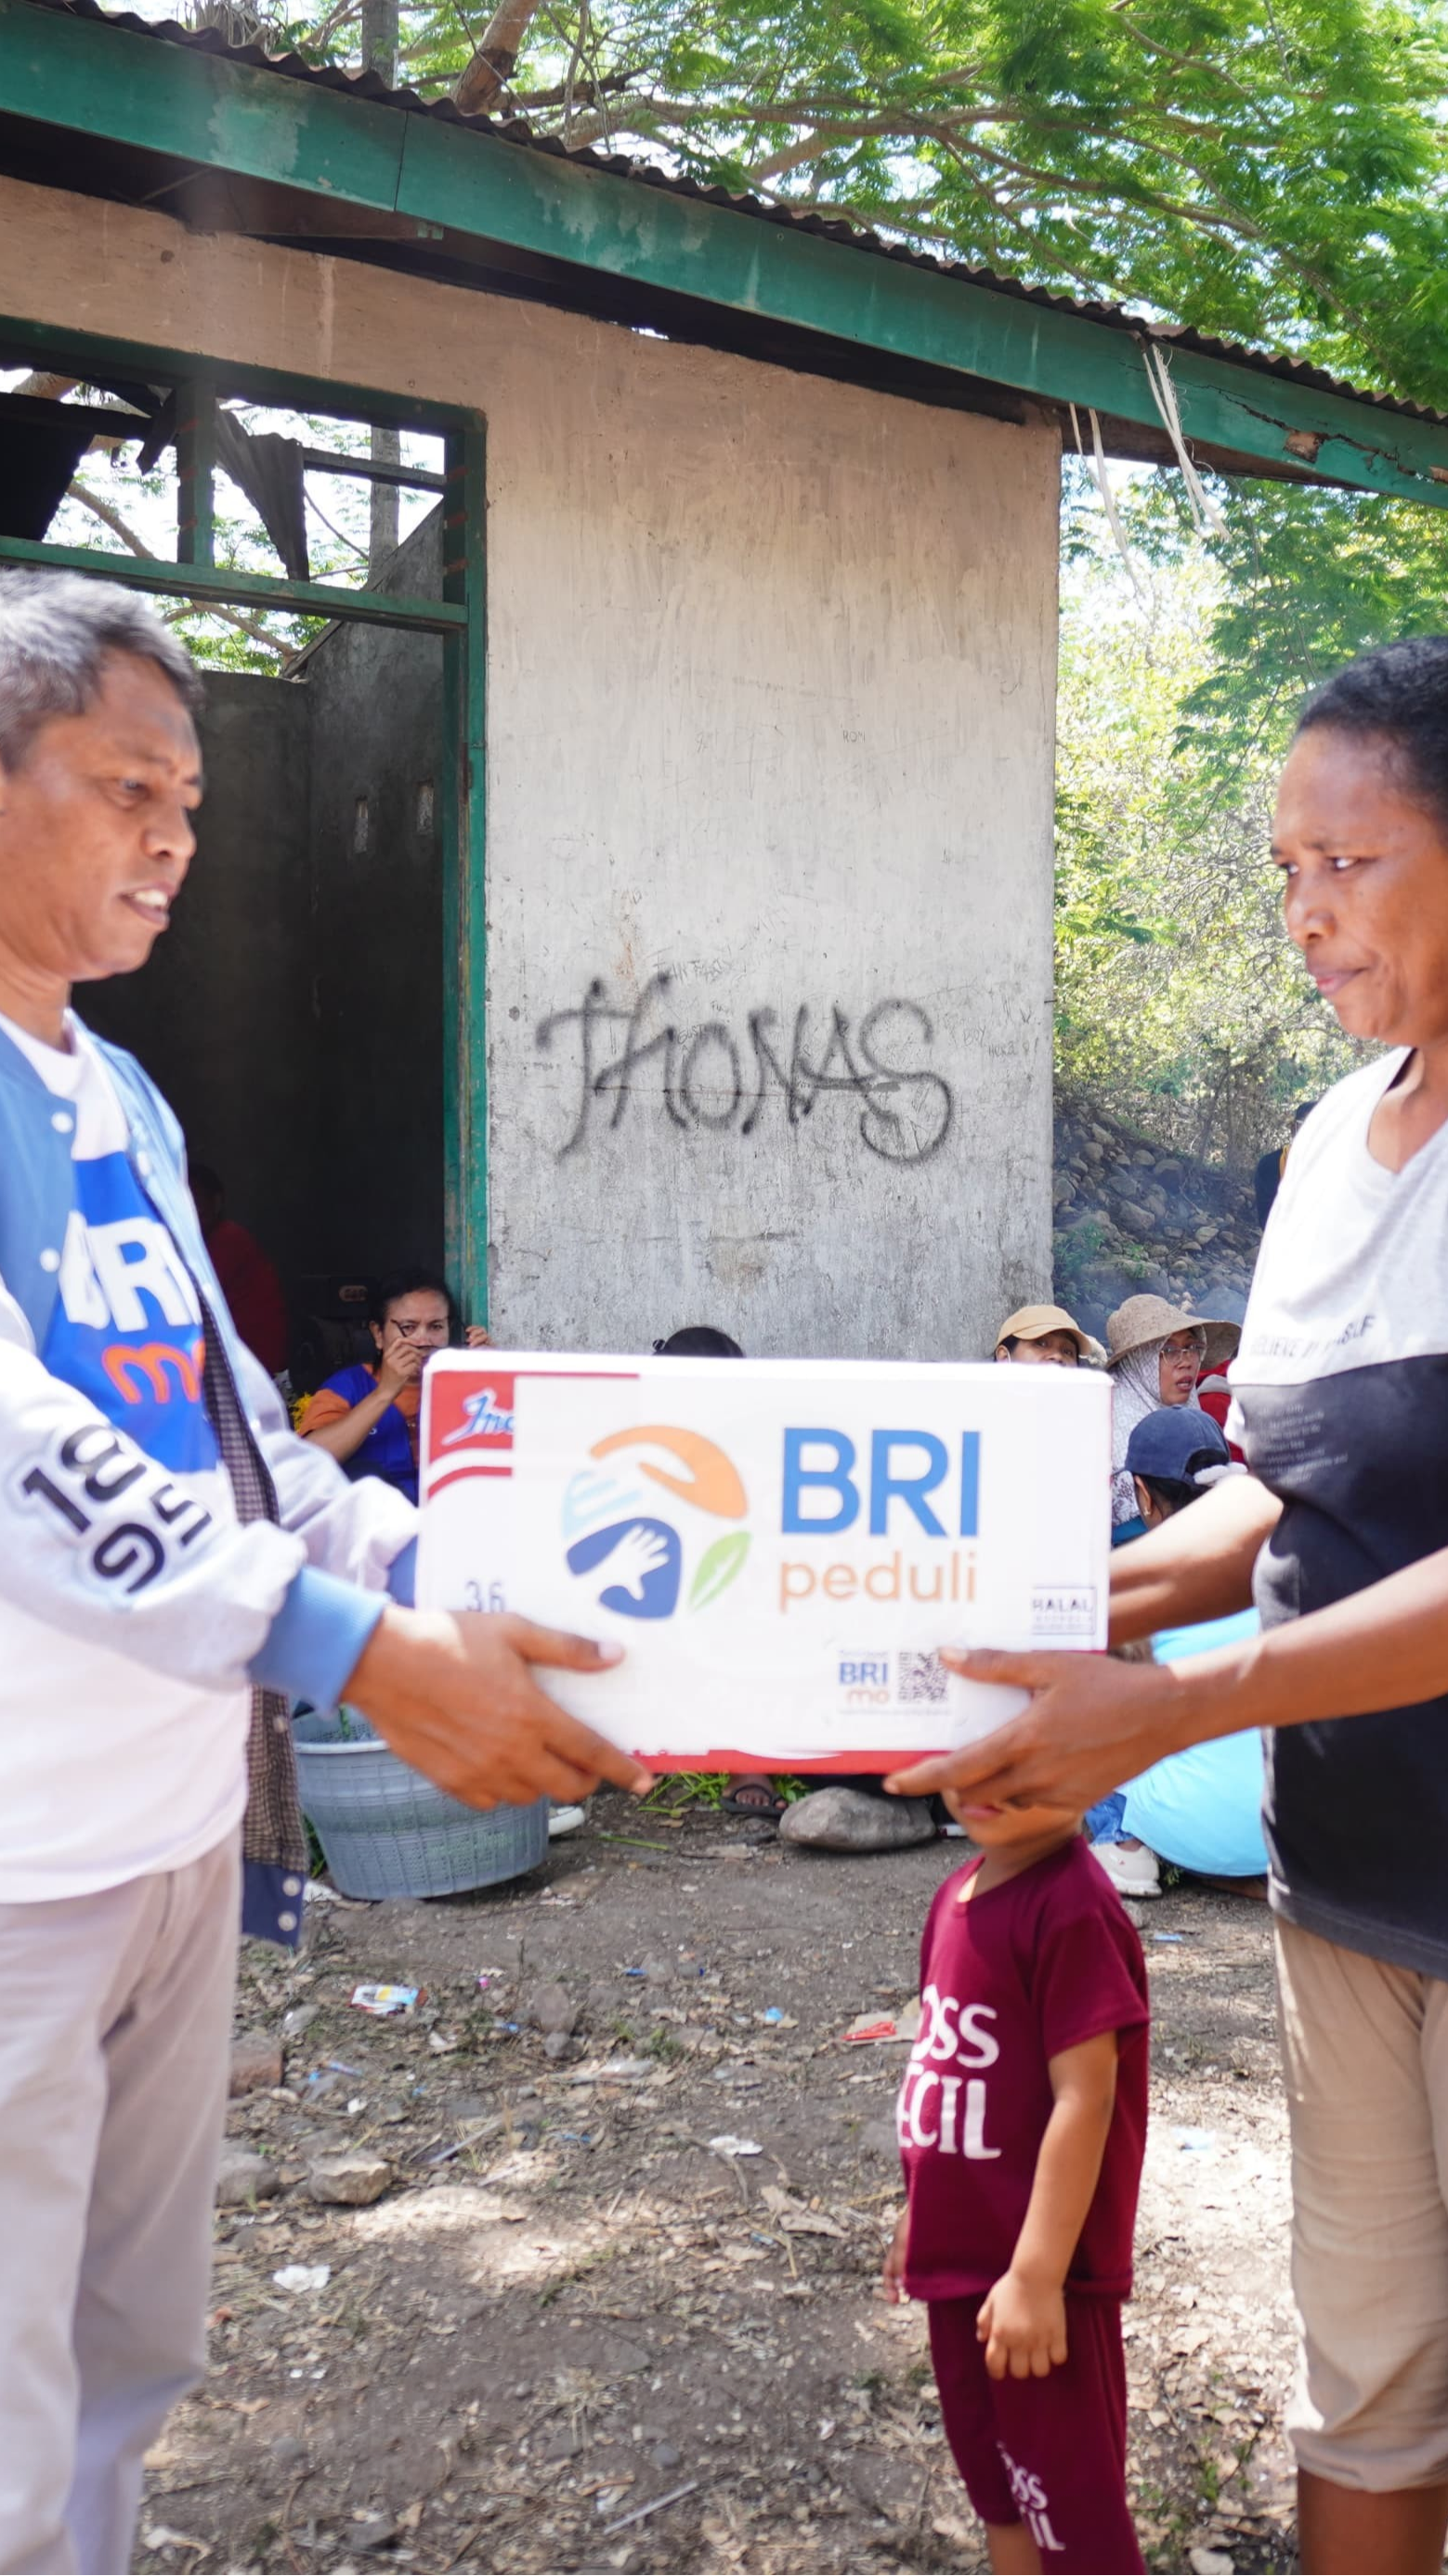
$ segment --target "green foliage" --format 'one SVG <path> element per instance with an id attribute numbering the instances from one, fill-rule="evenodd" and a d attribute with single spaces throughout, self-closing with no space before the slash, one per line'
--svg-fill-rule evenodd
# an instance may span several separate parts
<path id="1" fill-rule="evenodd" d="M 1255 483 L 1236 486 L 1226 509 L 1227 534 L 1210 540 L 1210 552 L 1222 579 L 1211 632 L 1212 667 L 1184 701 L 1182 747 L 1221 788 L 1260 753 L 1284 750 L 1304 695 L 1344 663 L 1371 646 L 1405 634 L 1442 632 L 1448 625 L 1448 514 L 1378 497 Z"/>
<path id="2" fill-rule="evenodd" d="M 741 0 L 561 0 L 528 14 L 517 69 L 496 105 L 571 143 L 602 142 L 785 205 L 841 211 L 911 242 L 1055 288 L 1121 300 L 1212 332 L 1287 345 L 1381 387 L 1448 402 L 1442 278 L 1448 235 L 1443 98 L 1448 88 L 1448 37 L 1441 0 L 1166 0 Z M 450 0 L 403 5 L 400 77 L 430 96 L 450 91 L 490 21 Z M 272 33 L 317 60 L 358 58 L 361 0 L 321 1 Z"/>
<path id="3" fill-rule="evenodd" d="M 1276 878 L 1268 853 L 1270 796 L 1280 741 L 1264 714 L 1257 734 L 1228 708 L 1216 731 L 1201 710 L 1247 677 L 1217 653 L 1237 606 L 1220 567 L 1205 550 L 1151 529 L 1152 494 L 1137 495 L 1133 525 L 1153 542 L 1138 557 L 1139 600 L 1129 594 L 1118 566 L 1083 559 L 1086 531 L 1080 522 L 1063 608 L 1059 745 L 1056 1051 L 1062 1091 L 1097 1098 L 1128 1123 L 1194 1154 L 1241 1165 L 1280 1129 L 1289 1103 L 1317 1092 L 1356 1060 L 1281 931 Z M 1097 1249 L 1080 1228 L 1065 1252 L 1084 1269 Z"/>

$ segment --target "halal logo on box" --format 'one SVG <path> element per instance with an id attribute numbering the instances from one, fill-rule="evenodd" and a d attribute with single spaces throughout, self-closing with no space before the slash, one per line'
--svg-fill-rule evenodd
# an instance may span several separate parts
<path id="1" fill-rule="evenodd" d="M 568 1568 L 575 1577 L 594 1579 L 600 1606 L 632 1619 L 663 1620 L 675 1615 L 682 1597 L 689 1613 L 707 1609 L 739 1576 L 750 1550 L 750 1531 L 738 1526 L 719 1531 L 718 1522 L 741 1524 L 749 1507 L 745 1488 L 734 1463 L 716 1443 L 694 1431 L 675 1426 L 651 1425 L 617 1432 L 596 1443 L 588 1454 L 593 1461 L 618 1460 L 622 1473 L 601 1464 L 582 1469 L 570 1480 L 563 1497 L 562 1522 Z M 634 1508 L 652 1500 L 630 1474 L 668 1491 L 686 1508 L 673 1521 Z M 671 1464 L 626 1456 L 645 1447 L 663 1451 Z M 686 1558 L 691 1569 L 685 1593 Z"/>

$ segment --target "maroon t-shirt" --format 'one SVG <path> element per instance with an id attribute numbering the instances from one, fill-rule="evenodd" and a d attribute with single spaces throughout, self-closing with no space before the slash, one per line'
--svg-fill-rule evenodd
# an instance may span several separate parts
<path id="1" fill-rule="evenodd" d="M 913 2298 L 932 2300 L 982 2295 L 1008 2270 L 1027 2208 L 1042 2140 L 1053 2106 L 1049 2059 L 1110 2029 L 1120 2033 L 1116 2101 L 1099 2180 L 1068 2275 L 1067 2288 L 1123 2298 L 1131 2293 L 1133 2235 L 1147 2116 L 1149 2001 L 1140 1938 L 1086 1842 L 1079 1837 L 1004 1884 L 962 1903 L 979 1861 L 947 1880 L 937 1892 L 921 1939 L 921 2029 L 902 2082 L 896 2114 L 911 2215 L 904 2286 Z"/>

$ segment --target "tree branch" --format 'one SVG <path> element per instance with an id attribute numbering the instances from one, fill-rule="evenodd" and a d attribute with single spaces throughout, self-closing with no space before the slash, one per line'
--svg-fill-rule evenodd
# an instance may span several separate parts
<path id="1" fill-rule="evenodd" d="M 66 497 L 76 500 L 116 534 L 135 556 L 156 561 L 154 549 L 143 541 L 114 507 L 74 478 L 68 487 Z"/>
<path id="2" fill-rule="evenodd" d="M 485 113 L 491 109 L 503 92 L 515 68 L 521 48 L 541 0 L 501 0 L 474 53 L 457 82 L 453 94 L 457 106 L 466 113 Z"/>

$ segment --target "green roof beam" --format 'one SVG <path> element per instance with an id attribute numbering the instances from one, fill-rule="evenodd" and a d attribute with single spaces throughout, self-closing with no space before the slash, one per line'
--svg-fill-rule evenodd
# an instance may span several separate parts
<path id="1" fill-rule="evenodd" d="M 1073 402 L 1155 429 L 1162 425 L 1139 340 L 1130 332 L 970 283 L 514 145 L 489 135 L 20 0 L 0 0 L 0 96 L 9 112 L 64 130 L 393 214 L 564 263 L 1017 388 L 1055 403 Z M 1275 465 L 1290 460 L 1340 484 L 1448 505 L 1448 426 L 1177 348 L 1170 369 L 1187 439 Z"/>

